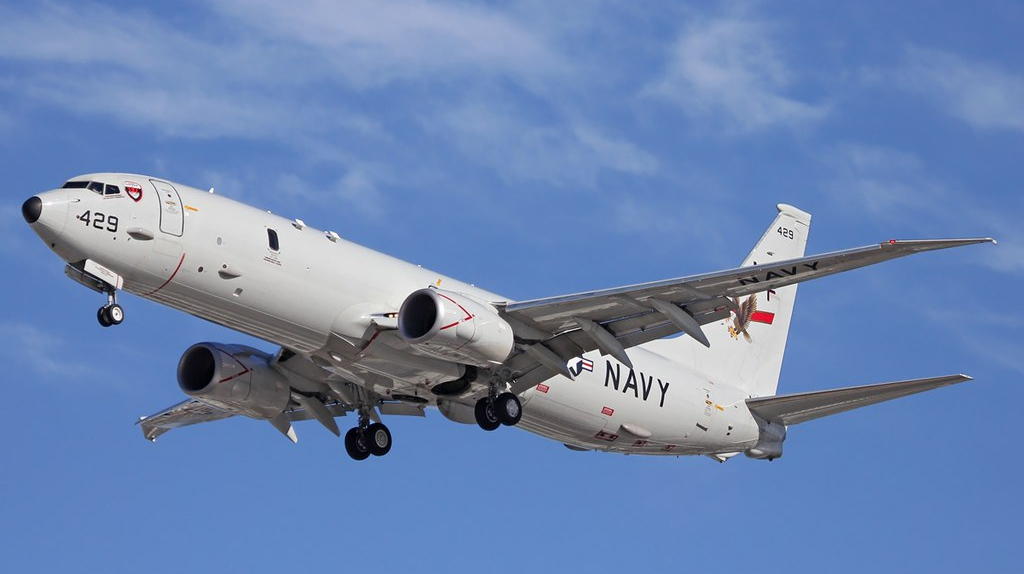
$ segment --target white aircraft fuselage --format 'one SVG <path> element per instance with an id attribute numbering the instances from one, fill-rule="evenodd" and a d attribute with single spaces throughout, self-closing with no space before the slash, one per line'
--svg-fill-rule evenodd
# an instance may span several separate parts
<path id="1" fill-rule="evenodd" d="M 68 275 L 113 297 L 119 289 L 270 342 L 284 349 L 275 358 L 236 352 L 226 345 L 217 363 L 225 369 L 230 357 L 243 366 L 246 377 L 259 368 L 275 376 L 265 392 L 277 398 L 260 405 L 255 377 L 250 387 L 235 387 L 233 399 L 197 400 L 225 412 L 270 420 L 283 432 L 281 421 L 315 417 L 332 429 L 319 413 L 322 406 L 331 407 L 330 418 L 348 411 L 359 411 L 363 428 L 382 414 L 419 414 L 432 405 L 455 422 L 474 423 L 474 402 L 511 389 L 522 404 L 520 427 L 575 448 L 641 454 L 704 454 L 723 460 L 737 452 L 764 459 L 780 455 L 786 426 L 755 415 L 747 403 L 761 394 L 721 376 L 734 367 L 706 370 L 716 346 L 746 345 L 770 334 L 785 343 L 796 285 L 766 291 L 755 301 L 734 299 L 707 311 L 707 332 L 715 331 L 710 351 L 686 335 L 629 346 L 627 365 L 612 355 L 626 335 L 608 342 L 609 323 L 590 338 L 596 343 L 578 354 L 556 353 L 562 365 L 551 365 L 552 342 L 541 348 L 545 336 L 565 335 L 564 330 L 528 337 L 536 325 L 509 312 L 514 300 L 363 247 L 336 236 L 210 192 L 142 175 L 107 173 L 73 177 L 71 186 L 39 194 L 22 208 L 33 229 L 68 266 Z M 466 316 L 440 330 L 459 331 L 460 343 L 419 347 L 398 328 L 399 315 L 411 293 L 426 289 L 438 294 L 455 293 L 488 310 L 485 314 L 445 296 Z M 475 342 L 473 329 L 495 329 L 494 345 L 511 340 L 510 358 L 482 348 L 482 358 L 460 360 L 463 341 Z M 515 386 L 516 372 L 494 383 L 497 370 L 512 363 L 536 356 L 532 369 L 549 369 L 524 389 Z M 780 226 L 774 241 L 791 240 L 794 231 Z M 781 346 L 777 357 L 769 358 L 776 381 L 781 361 Z M 735 317 L 743 310 L 756 322 L 740 324 Z M 791 292 L 781 311 L 766 312 Z M 746 281 L 774 279 L 771 270 Z M 582 328 L 594 324 L 568 313 Z M 785 205 L 798 220 L 807 215 Z M 101 324 L 113 322 L 99 310 Z M 818 262 L 801 264 L 815 272 Z M 805 270 L 793 264 L 794 275 Z M 788 274 L 788 265 L 774 275 Z"/>

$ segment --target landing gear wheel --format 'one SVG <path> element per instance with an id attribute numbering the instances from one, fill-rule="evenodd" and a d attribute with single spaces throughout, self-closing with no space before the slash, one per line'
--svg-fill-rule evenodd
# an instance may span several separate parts
<path id="1" fill-rule="evenodd" d="M 122 323 L 124 319 L 124 312 L 121 306 L 116 303 L 105 307 L 105 314 L 112 325 L 118 325 Z"/>
<path id="2" fill-rule="evenodd" d="M 354 427 L 346 433 L 344 440 L 346 451 L 351 458 L 355 460 L 364 460 L 369 457 L 371 453 L 362 429 L 358 427 Z"/>
<path id="3" fill-rule="evenodd" d="M 522 408 L 519 399 L 513 394 L 508 391 L 497 396 L 493 403 L 493 409 L 500 423 L 507 426 L 514 426 L 519 422 L 522 416 Z"/>
<path id="4" fill-rule="evenodd" d="M 392 437 L 388 428 L 384 425 L 380 423 L 373 423 L 368 426 L 364 432 L 364 440 L 368 447 L 370 453 L 375 456 L 383 456 L 390 451 L 392 444 Z"/>
<path id="5" fill-rule="evenodd" d="M 476 422 L 483 430 L 490 431 L 496 430 L 502 424 L 498 417 L 492 401 L 488 398 L 482 398 L 476 404 L 474 411 Z"/>
<path id="6" fill-rule="evenodd" d="M 107 314 L 107 309 L 105 306 L 98 309 L 97 314 L 97 319 L 99 323 L 102 327 L 109 327 L 113 324 Z"/>

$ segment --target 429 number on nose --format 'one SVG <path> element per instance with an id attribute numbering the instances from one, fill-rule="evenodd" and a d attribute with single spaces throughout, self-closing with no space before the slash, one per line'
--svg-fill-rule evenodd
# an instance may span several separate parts
<path id="1" fill-rule="evenodd" d="M 119 218 L 114 215 L 106 215 L 100 212 L 95 212 L 87 211 L 76 217 L 77 220 L 83 221 L 86 226 L 108 231 L 113 233 L 117 231 L 119 222 Z"/>

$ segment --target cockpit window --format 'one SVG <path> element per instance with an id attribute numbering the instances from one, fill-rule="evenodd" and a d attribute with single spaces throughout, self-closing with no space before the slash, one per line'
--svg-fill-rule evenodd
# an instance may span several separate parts
<path id="1" fill-rule="evenodd" d="M 107 184 L 105 187 L 104 195 L 115 195 L 120 193 L 120 190 L 118 186 Z"/>
<path id="2" fill-rule="evenodd" d="M 90 190 L 102 194 L 104 190 L 104 185 L 102 182 L 94 181 L 89 183 L 88 188 Z"/>
<path id="3" fill-rule="evenodd" d="M 90 181 L 68 181 L 63 184 L 62 188 L 67 189 L 80 189 L 88 187 Z"/>

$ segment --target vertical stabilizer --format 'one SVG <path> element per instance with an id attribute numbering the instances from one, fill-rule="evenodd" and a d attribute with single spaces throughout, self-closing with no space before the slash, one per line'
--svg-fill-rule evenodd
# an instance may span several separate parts
<path id="1" fill-rule="evenodd" d="M 702 326 L 711 345 L 708 349 L 689 337 L 681 337 L 664 342 L 675 347 L 671 349 L 657 343 L 657 350 L 683 362 L 690 362 L 713 383 L 734 386 L 753 397 L 774 395 L 777 387 L 798 286 L 793 285 L 777 289 L 760 292 L 734 300 L 736 308 L 728 319 Z M 805 251 L 811 215 L 787 204 L 779 204 L 778 215 L 742 263 L 743 267 L 802 257 Z"/>

